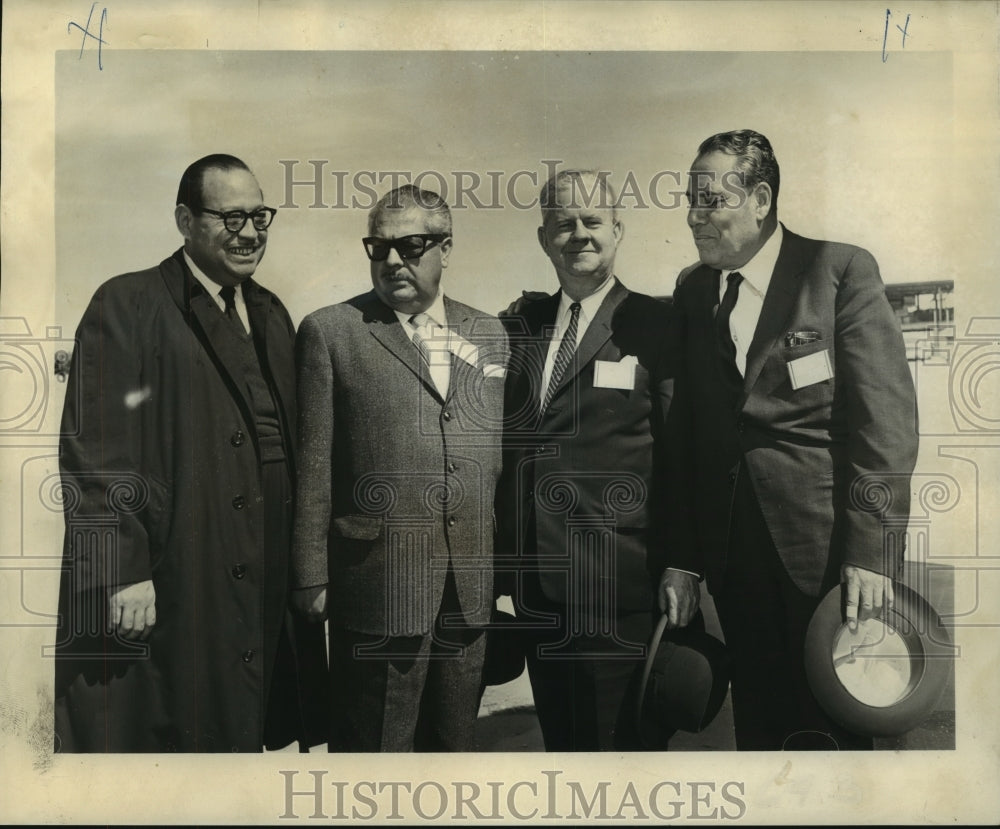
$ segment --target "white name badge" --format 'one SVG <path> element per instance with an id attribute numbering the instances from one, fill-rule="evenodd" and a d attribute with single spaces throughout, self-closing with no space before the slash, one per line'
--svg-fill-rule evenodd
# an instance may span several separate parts
<path id="1" fill-rule="evenodd" d="M 634 389 L 636 368 L 638 361 L 637 357 L 633 355 L 628 355 L 619 362 L 595 360 L 594 387 L 630 390 Z"/>
<path id="2" fill-rule="evenodd" d="M 830 379 L 834 376 L 833 368 L 830 359 L 829 350 L 826 349 L 803 357 L 789 361 L 787 367 L 792 388 L 797 390 L 804 387 Z"/>

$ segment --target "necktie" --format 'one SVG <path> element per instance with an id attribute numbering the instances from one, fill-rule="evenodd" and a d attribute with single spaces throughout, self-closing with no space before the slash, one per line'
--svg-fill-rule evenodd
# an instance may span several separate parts
<path id="1" fill-rule="evenodd" d="M 730 318 L 737 301 L 740 284 L 743 280 L 743 276 L 738 272 L 731 272 L 727 278 L 727 287 L 717 312 L 715 320 L 722 354 L 727 361 L 735 366 L 736 347 L 733 341 L 730 328 Z"/>
<path id="2" fill-rule="evenodd" d="M 575 302 L 570 305 L 571 316 L 569 324 L 561 341 L 553 362 L 552 372 L 541 409 L 543 411 L 547 408 L 554 393 L 571 360 L 576 349 L 576 342 L 579 317 L 581 306 L 580 302 Z"/>
<path id="3" fill-rule="evenodd" d="M 221 287 L 219 294 L 225 302 L 225 314 L 232 324 L 236 326 L 237 330 L 241 333 L 245 335 L 247 332 L 242 320 L 236 309 L 235 298 L 235 287 L 230 285 Z"/>
<path id="4" fill-rule="evenodd" d="M 427 338 L 428 334 L 433 339 L 432 321 L 426 313 L 418 313 L 410 317 L 408 322 L 414 330 L 412 338 L 420 353 L 425 364 L 428 368 L 433 383 L 443 397 L 447 395 L 450 369 L 450 361 L 435 360 Z"/>

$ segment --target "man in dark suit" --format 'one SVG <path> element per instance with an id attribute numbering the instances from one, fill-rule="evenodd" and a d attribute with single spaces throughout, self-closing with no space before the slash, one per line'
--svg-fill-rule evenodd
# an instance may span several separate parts
<path id="1" fill-rule="evenodd" d="M 478 709 L 485 644 L 483 628 L 493 608 L 493 504 L 499 471 L 506 338 L 498 320 L 445 296 L 439 284 L 453 246 L 449 206 L 438 195 L 407 185 L 385 195 L 371 211 L 364 245 L 370 262 L 373 291 L 315 312 L 303 320 L 298 337 L 300 470 L 294 540 L 296 603 L 310 618 L 330 618 L 331 708 L 335 720 L 330 748 L 344 751 L 470 751 Z"/>
<path id="2" fill-rule="evenodd" d="M 917 451 L 915 395 L 900 331 L 872 255 L 857 247 L 799 237 L 776 220 L 780 170 L 765 136 L 746 130 L 712 136 L 701 145 L 689 176 L 689 221 L 701 263 L 681 274 L 674 294 L 682 356 L 671 420 L 674 456 L 666 564 L 661 584 L 661 600 L 669 593 L 682 609 L 682 621 L 697 605 L 697 575 L 706 575 L 734 661 L 730 678 L 738 749 L 871 748 L 871 740 L 846 732 L 829 719 L 814 700 L 805 676 L 802 650 L 806 628 L 820 597 L 843 580 L 848 624 L 876 615 L 893 601 L 892 578 L 898 572 L 909 505 L 909 483 Z"/>
<path id="3" fill-rule="evenodd" d="M 181 178 L 174 215 L 185 246 L 154 268 L 113 278 L 98 288 L 79 325 L 63 414 L 60 459 L 67 522 L 56 659 L 55 736 L 59 751 L 256 751 L 283 746 L 297 738 L 304 747 L 323 741 L 326 728 L 313 726 L 310 713 L 323 710 L 309 701 L 323 691 L 326 670 L 322 626 L 294 625 L 287 611 L 295 407 L 292 322 L 280 300 L 251 279 L 263 255 L 274 210 L 265 206 L 258 182 L 244 163 L 230 155 L 211 155 L 191 164 Z"/>
<path id="4" fill-rule="evenodd" d="M 512 343 L 505 402 L 504 472 L 499 501 L 499 538 L 498 579 L 515 570 L 512 586 L 517 614 L 528 631 L 527 663 L 537 712 L 547 750 L 605 750 L 635 748 L 630 689 L 650 635 L 655 596 L 646 553 L 662 542 L 659 520 L 664 425 L 672 390 L 668 360 L 669 309 L 664 303 L 628 290 L 614 275 L 615 254 L 625 232 L 606 176 L 587 171 L 565 170 L 554 175 L 541 190 L 542 224 L 536 233 L 562 287 L 555 295 L 520 299 L 504 319 Z"/>

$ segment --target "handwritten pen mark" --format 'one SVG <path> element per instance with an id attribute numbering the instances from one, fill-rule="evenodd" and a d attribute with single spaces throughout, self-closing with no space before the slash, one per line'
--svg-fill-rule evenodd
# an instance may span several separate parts
<path id="1" fill-rule="evenodd" d="M 882 52 L 882 62 L 885 63 L 888 57 L 887 50 L 887 44 L 891 14 L 891 9 L 886 9 L 885 27 L 884 34 Z M 907 14 L 903 27 L 896 24 L 896 29 L 902 33 L 902 48 L 905 48 L 906 39 L 909 35 L 908 30 L 908 26 L 911 14 Z"/>
<path id="2" fill-rule="evenodd" d="M 67 31 L 69 34 L 74 27 L 84 33 L 81 43 L 80 59 L 82 59 L 84 48 L 89 37 L 97 41 L 98 51 L 98 62 L 99 70 L 103 70 L 102 59 L 102 46 L 107 43 L 103 38 L 103 28 L 107 18 L 107 7 L 103 8 L 100 16 L 98 34 L 91 33 L 90 29 L 93 13 L 97 3 L 92 4 L 86 25 L 82 26 L 72 20 L 67 27 Z"/>

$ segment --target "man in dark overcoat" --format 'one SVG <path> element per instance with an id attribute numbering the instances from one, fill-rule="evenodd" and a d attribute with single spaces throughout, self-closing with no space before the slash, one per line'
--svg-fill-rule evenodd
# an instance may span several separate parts
<path id="1" fill-rule="evenodd" d="M 465 751 L 472 750 L 485 655 L 484 623 L 489 621 L 493 604 L 493 504 L 499 471 L 506 339 L 498 319 L 446 296 L 440 282 L 452 249 L 452 221 L 447 203 L 437 194 L 407 185 L 385 194 L 370 212 L 366 247 L 373 289 L 345 302 L 319 309 L 302 320 L 297 341 L 300 467 L 294 537 L 294 604 L 309 617 L 330 619 L 331 709 L 333 715 L 330 748 L 336 751 Z"/>
<path id="2" fill-rule="evenodd" d="M 174 216 L 185 245 L 154 268 L 115 277 L 98 288 L 79 325 L 63 416 L 60 455 L 66 528 L 56 649 L 55 734 L 57 752 L 228 752 L 320 743 L 326 736 L 312 704 L 326 682 L 322 627 L 292 623 L 287 604 L 294 459 L 291 432 L 295 419 L 293 324 L 279 299 L 251 279 L 264 253 L 274 209 L 265 207 L 260 187 L 245 163 L 231 156 L 213 154 L 192 164 L 182 177 Z"/>

